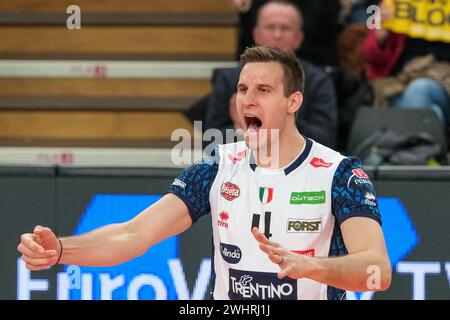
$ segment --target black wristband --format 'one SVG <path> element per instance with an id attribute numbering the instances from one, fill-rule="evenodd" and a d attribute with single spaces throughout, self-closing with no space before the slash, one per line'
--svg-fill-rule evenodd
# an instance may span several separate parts
<path id="1" fill-rule="evenodd" d="M 60 252 L 57 262 L 54 264 L 56 265 L 58 264 L 62 256 L 63 249 L 62 242 L 60 239 L 61 238 L 57 238 L 60 244 Z"/>

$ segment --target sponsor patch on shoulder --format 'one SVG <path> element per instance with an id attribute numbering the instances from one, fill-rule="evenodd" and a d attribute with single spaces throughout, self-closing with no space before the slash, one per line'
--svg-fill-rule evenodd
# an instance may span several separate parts
<path id="1" fill-rule="evenodd" d="M 347 187 L 349 187 L 351 182 L 353 182 L 357 185 L 366 184 L 372 184 L 370 180 L 368 175 L 366 173 L 362 168 L 352 169 L 352 174 L 349 178 L 348 180 Z"/>
<path id="2" fill-rule="evenodd" d="M 172 184 L 174 186 L 178 186 L 184 189 L 186 187 L 186 183 L 176 178 Z"/>

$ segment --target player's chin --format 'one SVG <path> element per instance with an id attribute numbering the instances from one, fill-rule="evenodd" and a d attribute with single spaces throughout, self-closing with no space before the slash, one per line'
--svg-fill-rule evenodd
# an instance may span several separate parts
<path id="1" fill-rule="evenodd" d="M 265 138 L 264 140 L 258 138 L 253 135 L 248 135 L 244 134 L 244 140 L 246 143 L 247 147 L 253 151 L 262 150 L 266 148 L 268 144 Z"/>

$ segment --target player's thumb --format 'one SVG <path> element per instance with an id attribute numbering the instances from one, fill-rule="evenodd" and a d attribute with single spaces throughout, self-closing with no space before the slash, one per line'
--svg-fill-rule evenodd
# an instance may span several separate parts
<path id="1" fill-rule="evenodd" d="M 35 227 L 34 232 L 34 233 L 37 237 L 38 238 L 42 239 L 45 242 L 51 240 L 55 237 L 54 234 L 51 229 L 50 229 L 39 225 Z"/>

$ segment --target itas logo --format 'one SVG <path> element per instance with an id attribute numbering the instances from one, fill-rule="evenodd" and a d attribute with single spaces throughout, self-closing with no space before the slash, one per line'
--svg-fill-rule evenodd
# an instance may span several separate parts
<path id="1" fill-rule="evenodd" d="M 330 163 L 325 162 L 324 160 L 320 158 L 314 157 L 310 162 L 310 163 L 312 166 L 317 168 L 322 167 L 329 168 L 329 167 L 334 164 L 330 162 Z"/>
<path id="2" fill-rule="evenodd" d="M 246 150 L 240 152 L 235 156 L 231 155 L 233 154 L 228 154 L 228 159 L 233 163 L 231 164 L 235 164 L 239 162 L 246 157 Z"/>
<path id="3" fill-rule="evenodd" d="M 228 263 L 232 264 L 236 264 L 240 262 L 242 255 L 241 249 L 238 247 L 233 245 L 222 243 L 220 243 L 220 251 L 223 259 Z"/>
<path id="4" fill-rule="evenodd" d="M 287 232 L 290 233 L 318 233 L 322 232 L 322 220 L 320 219 L 288 219 L 287 226 Z"/>
<path id="5" fill-rule="evenodd" d="M 354 175 L 358 178 L 364 179 L 368 179 L 369 178 L 368 176 L 363 169 L 353 169 L 352 171 Z"/>
<path id="6" fill-rule="evenodd" d="M 221 185 L 221 194 L 226 200 L 231 201 L 239 197 L 240 193 L 240 188 L 236 185 L 230 182 L 226 182 Z"/>
<path id="7" fill-rule="evenodd" d="M 376 196 L 369 192 L 368 191 L 365 195 L 365 204 L 372 206 L 376 206 L 377 205 L 376 200 Z"/>
<path id="8" fill-rule="evenodd" d="M 291 193 L 290 204 L 298 205 L 299 204 L 324 204 L 326 201 L 326 192 L 324 191 L 319 191 L 315 192 L 293 192 Z"/>
<path id="9" fill-rule="evenodd" d="M 315 249 L 310 249 L 306 250 L 292 250 L 292 252 L 302 255 L 304 255 L 314 257 L 315 255 Z"/>
<path id="10" fill-rule="evenodd" d="M 356 185 L 367 184 L 371 184 L 371 181 L 369 180 L 369 176 L 367 175 L 363 169 L 359 168 L 357 169 L 353 169 L 352 172 L 353 173 L 349 178 L 348 182 L 347 187 L 349 187 L 351 182 L 354 181 Z"/>
<path id="11" fill-rule="evenodd" d="M 273 193 L 274 189 L 273 188 L 261 187 L 259 189 L 259 198 L 262 204 L 267 204 L 271 202 L 273 198 Z"/>
<path id="12" fill-rule="evenodd" d="M 235 300 L 297 300 L 297 281 L 287 277 L 281 280 L 277 278 L 277 273 L 254 272 L 229 269 L 229 290 L 228 295 L 230 299 Z"/>
<path id="13" fill-rule="evenodd" d="M 219 213 L 219 220 L 217 222 L 218 226 L 227 229 L 228 227 L 229 213 L 223 211 Z"/>

